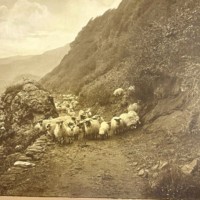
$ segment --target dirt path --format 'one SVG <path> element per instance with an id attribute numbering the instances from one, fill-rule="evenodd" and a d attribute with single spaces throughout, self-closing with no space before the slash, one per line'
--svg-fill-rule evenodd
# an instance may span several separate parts
<path id="1" fill-rule="evenodd" d="M 146 198 L 145 194 L 145 187 L 148 182 L 148 177 L 143 176 L 139 176 L 138 172 L 142 170 L 149 170 L 149 175 L 159 170 L 155 171 L 151 169 L 161 162 L 172 161 L 180 166 L 192 161 L 200 155 L 199 143 L 200 139 L 200 135 L 193 135 L 193 137 L 188 134 L 176 136 L 157 134 L 145 134 L 140 129 L 120 136 L 116 136 L 104 141 L 85 141 L 81 140 L 76 142 L 69 146 L 62 146 L 46 141 L 47 146 L 42 158 L 37 161 L 33 160 L 36 166 L 32 168 L 15 168 L 14 173 L 17 169 L 17 175 L 12 175 L 12 171 L 6 175 L 1 176 L 0 183 L 1 195 L 33 196 L 78 197 L 84 197 L 131 198 Z"/>
<path id="2" fill-rule="evenodd" d="M 21 175 L 21 181 L 18 180 L 16 185 L 7 191 L 6 195 L 40 196 L 54 196 L 77 197 L 101 197 L 124 198 L 143 198 L 142 191 L 143 185 L 144 183 L 143 178 L 138 177 L 136 167 L 131 166 L 131 162 L 125 154 L 124 149 L 125 139 L 119 138 L 112 139 L 105 141 L 87 141 L 86 145 L 83 141 L 76 142 L 70 146 L 60 147 L 54 144 L 48 148 L 42 160 L 37 163 L 35 168 L 29 170 L 29 172 Z"/>

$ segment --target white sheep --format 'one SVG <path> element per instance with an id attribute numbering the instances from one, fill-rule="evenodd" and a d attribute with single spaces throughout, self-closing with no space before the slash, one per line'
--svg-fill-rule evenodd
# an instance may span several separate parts
<path id="1" fill-rule="evenodd" d="M 39 131 L 37 132 L 42 132 L 43 130 L 43 121 L 41 120 L 34 126 L 34 130 Z"/>
<path id="2" fill-rule="evenodd" d="M 129 87 L 128 90 L 130 92 L 135 92 L 135 86 L 133 85 Z"/>
<path id="3" fill-rule="evenodd" d="M 83 138 L 87 137 L 86 136 L 85 129 L 85 121 L 83 120 L 84 121 L 79 121 L 78 119 L 77 124 L 78 128 L 79 126 L 80 132 L 84 133 L 83 134 Z"/>
<path id="4" fill-rule="evenodd" d="M 74 125 L 73 128 L 73 132 L 74 140 L 78 140 L 79 136 L 81 132 L 80 128 L 78 127 L 80 126 Z"/>
<path id="5" fill-rule="evenodd" d="M 121 118 L 119 117 L 113 117 L 111 120 L 111 130 L 112 134 L 116 134 L 120 133 L 123 127 L 123 123 Z"/>
<path id="6" fill-rule="evenodd" d="M 84 115 L 86 113 L 82 110 L 80 110 L 78 114 L 80 117 L 80 115 Z"/>
<path id="7" fill-rule="evenodd" d="M 71 121 L 75 124 L 76 124 L 80 121 L 74 116 L 71 116 Z"/>
<path id="8" fill-rule="evenodd" d="M 90 109 L 87 109 L 85 112 L 86 117 L 88 118 L 92 117 L 92 113 Z"/>
<path id="9" fill-rule="evenodd" d="M 34 131 L 35 130 L 39 132 L 45 132 L 46 130 L 44 125 L 43 124 L 43 120 L 39 120 L 41 121 L 38 121 L 34 127 Z"/>
<path id="10" fill-rule="evenodd" d="M 58 122 L 57 121 L 56 126 L 54 130 L 54 134 L 55 138 L 59 143 L 63 143 L 63 136 L 62 131 L 62 127 L 60 127 L 60 124 L 62 123 Z"/>
<path id="11" fill-rule="evenodd" d="M 138 112 L 140 108 L 140 107 L 138 103 L 132 103 L 134 104 L 130 104 L 127 109 L 129 111 L 127 112 L 132 111 Z"/>
<path id="12" fill-rule="evenodd" d="M 122 96 L 124 94 L 124 90 L 121 88 L 119 88 L 117 89 L 113 92 L 114 97 L 115 96 Z"/>
<path id="13" fill-rule="evenodd" d="M 62 112 L 62 107 L 60 105 L 56 107 L 56 109 L 58 112 Z"/>
<path id="14" fill-rule="evenodd" d="M 78 114 L 78 118 L 81 120 L 84 120 L 86 118 L 85 113 L 83 110 L 80 110 Z"/>
<path id="15" fill-rule="evenodd" d="M 85 134 L 87 138 L 92 139 L 97 139 L 98 134 L 99 132 L 100 124 L 98 120 L 94 119 L 87 118 L 86 120 L 85 118 L 85 125 L 84 123 L 85 129 Z"/>
<path id="16" fill-rule="evenodd" d="M 46 129 L 47 136 L 49 136 L 54 142 L 55 138 L 54 132 L 56 125 L 56 124 L 50 123 L 52 124 L 47 124 Z"/>
<path id="17" fill-rule="evenodd" d="M 64 141 L 67 143 L 72 143 L 73 141 L 74 135 L 73 126 L 74 128 L 74 123 L 70 122 L 69 122 L 67 126 L 65 126 L 66 132 L 64 132 Z"/>
<path id="18" fill-rule="evenodd" d="M 130 122 L 130 118 L 128 114 L 129 113 L 123 113 L 120 115 L 121 120 L 122 120 L 121 127 L 124 131 L 125 130 L 129 127 Z"/>
<path id="19" fill-rule="evenodd" d="M 68 136 L 67 133 L 67 129 L 64 123 L 62 122 L 64 121 L 59 121 L 61 122 L 56 122 L 56 125 L 54 131 L 54 135 L 56 140 L 61 144 L 62 144 L 64 143 L 67 136 Z"/>
<path id="20" fill-rule="evenodd" d="M 42 125 L 45 132 L 46 130 L 46 128 L 48 124 L 55 125 L 56 125 L 57 122 L 64 121 L 69 121 L 71 119 L 70 116 L 66 116 L 68 115 L 64 116 L 61 116 L 56 118 L 50 119 L 46 119 L 42 121 Z"/>
<path id="21" fill-rule="evenodd" d="M 76 100 L 72 102 L 72 105 L 74 108 L 79 104 L 78 101 L 76 101 Z"/>
<path id="22" fill-rule="evenodd" d="M 124 113 L 120 115 L 120 119 L 121 118 L 123 122 L 123 127 L 125 131 L 125 129 L 136 128 L 137 123 L 139 123 L 139 117 L 135 111 L 131 111 L 128 113 Z"/>
<path id="23" fill-rule="evenodd" d="M 99 134 L 102 139 L 108 138 L 108 134 L 109 134 L 110 127 L 109 123 L 108 123 L 104 121 L 104 123 L 103 121 L 100 125 L 99 132 Z"/>
<path id="24" fill-rule="evenodd" d="M 60 103 L 56 102 L 54 104 L 56 108 L 60 105 L 58 104 Z"/>
<path id="25" fill-rule="evenodd" d="M 69 110 L 68 108 L 68 115 L 70 116 L 75 117 L 76 114 L 74 110 L 70 108 Z"/>
<path id="26" fill-rule="evenodd" d="M 3 132 L 7 130 L 5 128 L 4 125 L 1 125 L 0 128 L 0 132 Z"/>
<path id="27" fill-rule="evenodd" d="M 64 105 L 61 106 L 61 111 L 64 112 L 68 111 L 67 110 L 67 107 Z"/>
<path id="28" fill-rule="evenodd" d="M 141 124 L 140 119 L 138 115 L 135 111 L 129 111 L 128 114 L 130 121 L 130 122 L 129 126 L 133 128 L 136 128 L 137 124 Z"/>

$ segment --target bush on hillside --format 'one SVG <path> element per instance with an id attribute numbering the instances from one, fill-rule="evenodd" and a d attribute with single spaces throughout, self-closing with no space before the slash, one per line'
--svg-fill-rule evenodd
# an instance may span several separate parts
<path id="1" fill-rule="evenodd" d="M 101 106 L 105 106 L 109 104 L 110 103 L 110 99 L 111 95 L 109 91 L 108 90 L 104 88 L 104 90 L 101 90 L 101 92 L 98 98 L 99 105 Z"/>
<path id="2" fill-rule="evenodd" d="M 199 176 L 190 175 L 186 175 L 182 173 L 181 169 L 176 165 L 174 165 L 170 164 L 166 169 L 161 172 L 156 180 L 153 181 L 147 190 L 150 194 L 157 198 L 172 199 L 195 198 L 200 197 L 200 180 Z"/>
<path id="3" fill-rule="evenodd" d="M 102 84 L 98 86 L 93 89 L 92 92 L 90 90 L 90 94 L 92 95 L 88 96 L 85 92 L 85 94 L 81 93 L 80 95 L 81 99 L 80 100 L 85 102 L 85 103 L 89 105 L 94 104 L 99 104 L 100 106 L 104 106 L 110 104 L 110 100 L 112 93 L 110 93 L 110 91 L 103 85 L 105 84 Z"/>
<path id="4" fill-rule="evenodd" d="M 15 84 L 17 85 L 12 85 L 6 88 L 5 94 L 6 94 L 10 93 L 14 95 L 21 91 L 23 87 L 23 84 Z"/>

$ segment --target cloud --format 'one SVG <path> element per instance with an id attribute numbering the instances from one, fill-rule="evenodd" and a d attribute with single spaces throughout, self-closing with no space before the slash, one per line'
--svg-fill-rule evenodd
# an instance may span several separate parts
<path id="1" fill-rule="evenodd" d="M 6 11 L 6 19 L 2 22 L 0 24 L 0 36 L 1 38 L 20 39 L 26 36 L 35 31 L 44 30 L 49 31 L 50 27 L 50 22 L 51 16 L 49 12 L 48 11 L 47 7 L 34 2 L 30 2 L 27 0 L 18 0 L 11 9 Z"/>
<path id="2" fill-rule="evenodd" d="M 4 20 L 6 17 L 8 12 L 8 8 L 4 5 L 0 6 L 0 21 Z"/>
<path id="3" fill-rule="evenodd" d="M 9 56 L 9 50 L 11 55 L 16 53 L 17 54 L 35 54 L 40 53 L 44 51 L 48 48 L 54 48 L 54 46 L 58 46 L 55 43 L 55 33 L 58 28 L 55 22 L 56 20 L 51 14 L 46 6 L 35 2 L 31 2 L 27 0 L 18 0 L 13 6 L 13 7 L 9 9 L 5 6 L 0 6 L 0 41 L 1 45 L 0 56 L 2 57 Z M 60 46 L 64 45 L 65 43 L 61 45 L 60 39 L 56 39 Z M 63 39 L 63 34 L 61 34 L 61 38 Z M 50 41 L 52 36 L 52 39 L 54 41 Z"/>
<path id="4" fill-rule="evenodd" d="M 22 55 L 33 54 L 38 54 L 50 49 L 56 48 L 62 46 L 71 41 L 74 40 L 79 31 L 85 26 L 90 19 L 104 13 L 108 8 L 115 8 L 119 4 L 121 0 L 69 0 L 59 1 L 45 0 L 41 1 L 37 0 L 15 0 L 12 6 L 9 3 L 9 7 L 6 5 L 0 5 L 0 57 L 12 56 L 18 54 Z M 58 3 L 61 3 L 63 9 L 58 9 Z"/>

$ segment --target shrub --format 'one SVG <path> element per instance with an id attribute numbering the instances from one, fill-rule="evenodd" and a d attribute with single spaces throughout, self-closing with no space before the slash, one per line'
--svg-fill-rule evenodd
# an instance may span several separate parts
<path id="1" fill-rule="evenodd" d="M 99 97 L 98 98 L 99 105 L 102 106 L 108 105 L 110 103 L 110 99 L 111 95 L 109 91 L 106 89 L 104 89 L 104 91 L 100 93 Z"/>
<path id="2" fill-rule="evenodd" d="M 16 94 L 22 90 L 23 86 L 23 84 L 18 84 L 14 85 L 7 87 L 5 93 L 8 94 L 9 93 Z"/>
<path id="3" fill-rule="evenodd" d="M 110 102 L 111 93 L 110 92 L 102 83 L 101 85 L 97 86 L 92 90 L 87 92 L 88 93 L 81 94 L 80 93 L 81 97 L 80 101 L 83 102 L 87 103 L 89 105 L 93 105 L 97 103 L 101 106 L 104 106 L 109 104 Z"/>
<path id="4" fill-rule="evenodd" d="M 177 199 L 194 198 L 200 197 L 200 180 L 199 176 L 189 175 L 187 175 L 183 174 L 179 167 L 171 164 L 166 169 L 159 173 L 158 177 L 154 180 L 147 190 L 150 194 L 157 198 L 173 199 Z"/>

